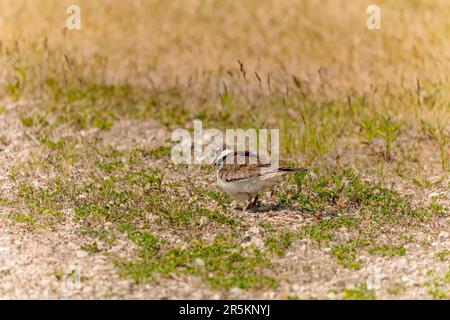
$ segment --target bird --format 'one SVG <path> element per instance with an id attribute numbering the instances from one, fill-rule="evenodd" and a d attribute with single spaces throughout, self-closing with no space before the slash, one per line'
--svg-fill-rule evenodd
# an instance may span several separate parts
<path id="1" fill-rule="evenodd" d="M 221 190 L 227 194 L 233 199 L 237 201 L 248 201 L 243 211 L 248 211 L 252 209 L 256 206 L 258 199 L 258 194 L 262 191 L 282 181 L 286 174 L 304 171 L 308 171 L 308 168 L 291 168 L 285 167 L 271 168 L 270 164 L 262 157 L 248 151 L 233 151 L 228 148 L 224 148 L 223 151 L 219 152 L 213 163 L 216 170 L 217 185 Z"/>

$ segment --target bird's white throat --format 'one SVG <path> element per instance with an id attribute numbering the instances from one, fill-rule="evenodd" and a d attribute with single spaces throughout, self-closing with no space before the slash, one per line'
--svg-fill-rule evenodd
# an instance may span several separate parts
<path id="1" fill-rule="evenodd" d="M 226 149 L 222 151 L 217 157 L 215 161 L 215 163 L 219 163 L 218 162 L 229 154 L 233 152 L 233 151 L 229 149 Z"/>

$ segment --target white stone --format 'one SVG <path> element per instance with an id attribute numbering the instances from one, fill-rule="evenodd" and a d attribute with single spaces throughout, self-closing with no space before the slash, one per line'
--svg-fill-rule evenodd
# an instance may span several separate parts
<path id="1" fill-rule="evenodd" d="M 207 224 L 209 220 L 207 217 L 204 216 L 200 218 L 199 221 L 200 226 L 203 226 Z"/>
<path id="2" fill-rule="evenodd" d="M 205 265 L 205 264 L 204 260 L 200 258 L 196 258 L 194 262 L 196 264 L 194 265 L 200 266 L 200 267 Z"/>
<path id="3" fill-rule="evenodd" d="M 259 234 L 260 231 L 258 227 L 254 226 L 250 228 L 249 231 L 251 234 Z"/>
<path id="4" fill-rule="evenodd" d="M 293 284 L 292 287 L 292 291 L 296 292 L 300 290 L 300 286 L 297 284 Z"/>
<path id="5" fill-rule="evenodd" d="M 241 289 L 237 287 L 234 287 L 230 289 L 229 292 L 229 293 L 233 295 L 237 295 L 241 294 L 242 290 Z"/>
<path id="6" fill-rule="evenodd" d="M 88 252 L 87 252 L 83 250 L 77 250 L 75 253 L 78 258 L 83 258 L 87 256 L 88 256 Z"/>

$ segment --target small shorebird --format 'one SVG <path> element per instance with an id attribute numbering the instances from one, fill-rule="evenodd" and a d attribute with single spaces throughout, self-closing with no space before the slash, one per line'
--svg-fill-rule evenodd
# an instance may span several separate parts
<path id="1" fill-rule="evenodd" d="M 264 163 L 258 156 L 247 151 L 232 151 L 229 149 L 224 149 L 215 159 L 214 164 L 216 168 L 217 182 L 218 187 L 228 194 L 232 198 L 237 201 L 248 201 L 244 210 L 246 211 L 253 208 L 256 204 L 258 200 L 258 193 L 271 186 L 281 181 L 285 174 L 301 171 L 309 170 L 305 168 L 290 168 L 282 167 L 271 169 L 269 163 Z"/>

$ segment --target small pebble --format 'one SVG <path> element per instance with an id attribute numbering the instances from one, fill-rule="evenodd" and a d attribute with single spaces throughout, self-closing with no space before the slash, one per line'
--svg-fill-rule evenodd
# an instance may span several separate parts
<path id="1" fill-rule="evenodd" d="M 84 257 L 88 256 L 88 252 L 87 252 L 83 250 L 77 250 L 76 253 L 76 257 L 80 258 L 84 258 Z"/>
<path id="2" fill-rule="evenodd" d="M 445 231 L 443 231 L 439 233 L 439 237 L 442 238 L 447 239 L 449 237 L 449 233 Z"/>

